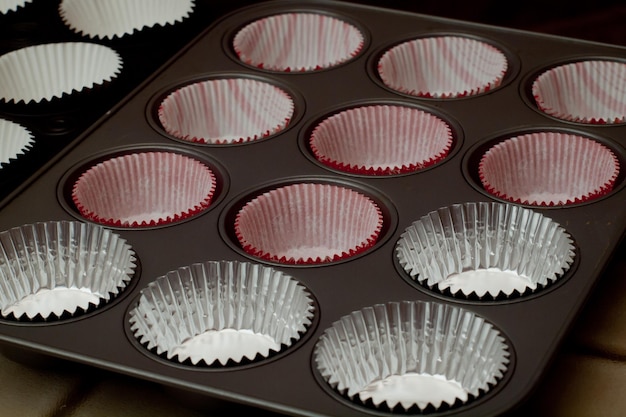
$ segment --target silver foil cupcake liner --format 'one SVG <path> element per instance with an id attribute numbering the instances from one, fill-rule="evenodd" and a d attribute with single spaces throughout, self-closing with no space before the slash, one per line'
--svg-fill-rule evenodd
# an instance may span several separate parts
<path id="1" fill-rule="evenodd" d="M 298 341 L 311 324 L 314 313 L 314 302 L 307 289 L 291 276 L 267 266 L 247 262 L 229 261 L 208 261 L 179 268 L 156 279 L 143 289 L 136 305 L 130 312 L 131 329 L 135 337 L 147 349 L 172 361 L 187 364 L 219 367 L 244 364 L 260 361 L 285 350 Z"/>
<path id="2" fill-rule="evenodd" d="M 445 303 L 417 301 L 401 301 L 371 306 L 342 317 L 326 329 L 316 344 L 313 352 L 315 365 L 322 378 L 333 390 L 357 404 L 377 410 L 403 413 L 421 413 L 456 409 L 489 392 L 505 376 L 510 360 L 508 344 L 498 329 L 478 315 L 468 310 Z"/>
<path id="3" fill-rule="evenodd" d="M 47 321 L 72 317 L 99 307 L 116 297 L 127 285 L 135 273 L 136 265 L 135 253 L 127 242 L 118 235 L 101 226 L 73 221 L 49 221 L 25 225 L 0 232 L 0 312 L 3 318 L 22 320 Z"/>
<path id="4" fill-rule="evenodd" d="M 10 12 L 14 12 L 18 10 L 28 4 L 34 0 L 0 0 L 0 15 L 8 14 Z"/>
<path id="5" fill-rule="evenodd" d="M 415 281 L 429 288 L 456 297 L 480 299 L 505 299 L 533 293 L 555 282 L 568 271 L 575 258 L 575 250 L 572 239 L 562 226 L 540 213 L 515 205 L 503 203 L 472 202 L 444 207 L 425 215 L 405 229 L 397 243 L 395 249 L 397 260 L 405 272 Z"/>

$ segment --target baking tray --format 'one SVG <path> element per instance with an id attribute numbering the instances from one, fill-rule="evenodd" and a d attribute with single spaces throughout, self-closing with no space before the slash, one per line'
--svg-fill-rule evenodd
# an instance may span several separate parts
<path id="1" fill-rule="evenodd" d="M 545 131 L 588 137 L 612 150 L 619 166 L 624 166 L 623 123 L 593 124 L 572 122 L 549 116 L 537 108 L 530 92 L 532 81 L 544 70 L 566 63 L 599 58 L 623 63 L 625 48 L 348 3 L 327 1 L 272 1 L 239 9 L 218 20 L 74 141 L 65 153 L 52 160 L 1 203 L 0 230 L 46 221 L 77 221 L 95 223 L 81 215 L 72 198 L 72 187 L 86 168 L 108 159 L 135 153 L 158 151 L 187 156 L 207 164 L 214 171 L 216 188 L 211 204 L 199 213 L 169 224 L 138 227 L 105 226 L 126 240 L 137 256 L 136 268 L 128 285 L 113 299 L 103 305 L 56 319 L 0 319 L 0 339 L 5 347 L 82 363 L 159 383 L 206 400 L 223 399 L 285 414 L 306 416 L 415 414 L 481 416 L 504 414 L 522 403 L 540 380 L 623 237 L 626 225 L 623 168 L 617 176 L 612 190 L 596 198 L 567 205 L 543 206 L 507 202 L 484 190 L 477 173 L 480 156 L 486 149 L 508 137 Z M 339 319 L 366 308 L 393 302 L 424 303 L 463 309 L 481 318 L 498 330 L 507 352 L 506 367 L 495 381 L 468 399 L 448 405 L 403 408 L 379 406 L 344 395 L 327 382 L 315 363 L 314 350 L 322 335 Z M 137 306 L 141 292 L 158 278 L 178 268 L 208 261 L 240 261 L 269 266 L 292 276 L 309 291 L 313 316 L 299 338 L 268 357 L 219 366 L 173 361 L 137 340 L 130 323 L 131 311 Z M 461 296 L 419 285 L 399 264 L 395 250 L 406 229 L 427 214 L 443 208 L 466 203 L 499 203 L 538 213 L 562 226 L 572 238 L 572 261 L 558 279 L 535 290 L 508 296 Z M 252 255 L 241 246 L 233 229 L 238 211 L 253 197 L 277 187 L 302 183 L 340 186 L 364 194 L 379 207 L 383 222 L 375 243 L 354 255 L 323 264 L 292 264 Z M 370 104 L 406 106 L 436 115 L 449 124 L 453 139 L 446 158 L 416 172 L 379 176 L 350 173 L 324 165 L 315 158 L 307 142 L 315 125 L 334 113 Z M 293 98 L 293 114 L 284 129 L 257 140 L 227 145 L 193 143 L 165 133 L 158 119 L 159 104 L 174 90 L 200 81 L 238 79 L 266 82 L 287 92 Z M 413 96 L 386 87 L 377 72 L 377 62 L 383 53 L 401 42 L 434 35 L 455 35 L 488 43 L 504 53 L 509 65 L 500 85 L 484 93 L 451 99 Z M 231 44 L 234 37 L 247 23 L 284 12 L 304 12 L 335 17 L 356 27 L 363 35 L 362 50 L 338 66 L 310 71 L 274 71 L 241 62 Z"/>

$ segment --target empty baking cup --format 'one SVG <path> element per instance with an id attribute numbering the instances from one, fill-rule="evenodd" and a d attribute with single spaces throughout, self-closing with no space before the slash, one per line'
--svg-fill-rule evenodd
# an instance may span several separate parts
<path id="1" fill-rule="evenodd" d="M 165 131 L 176 138 L 186 141 L 207 144 L 225 144 L 249 142 L 276 134 L 286 128 L 293 117 L 294 105 L 292 97 L 285 91 L 269 83 L 244 78 L 210 80 L 192 84 L 173 91 L 160 104 L 158 110 L 158 118 Z"/>
<path id="2" fill-rule="evenodd" d="M 216 177 L 210 168 L 203 163 L 190 157 L 170 152 L 139 152 L 109 159 L 95 165 L 83 172 L 74 184 L 72 192 L 72 200 L 82 216 L 89 220 L 107 225 L 123 227 L 137 227 L 166 225 L 196 215 L 210 206 L 216 187 Z"/>
<path id="3" fill-rule="evenodd" d="M 0 99 L 6 102 L 22 102 L 26 103 L 46 101 L 94 88 L 95 85 L 101 85 L 116 78 L 122 68 L 122 60 L 117 52 L 106 46 L 93 43 L 73 42 L 43 44 L 25 47 L 0 56 Z"/>
<path id="4" fill-rule="evenodd" d="M 472 96 L 487 92 L 501 85 L 502 81 L 508 70 L 508 61 L 502 51 L 490 44 L 470 38 L 455 36 L 438 36 L 417 39 L 405 42 L 391 48 L 382 55 L 378 63 L 378 72 L 384 84 L 392 90 L 417 97 L 446 99 Z"/>
<path id="5" fill-rule="evenodd" d="M 317 264 L 335 261 L 353 256 L 366 250 L 375 244 L 382 228 L 383 217 L 380 208 L 368 197 L 351 189 L 335 185 L 316 183 L 297 183 L 268 191 L 246 203 L 237 214 L 235 222 L 235 231 L 240 244 L 247 253 L 266 260 L 290 264 Z"/>
<path id="6" fill-rule="evenodd" d="M 604 60 L 585 60 L 555 67 L 545 71 L 536 78 L 532 85 L 532 93 L 539 109 L 547 114 L 560 119 L 579 123 L 598 124 L 625 123 L 626 119 L 626 67 L 626 63 Z"/>
<path id="7" fill-rule="evenodd" d="M 23 126 L 15 122 L 0 118 L 0 170 L 5 165 L 10 163 L 11 161 L 28 152 L 34 144 L 34 140 L 32 132 Z"/>
<path id="8" fill-rule="evenodd" d="M 50 221 L 24 225 L 0 232 L 0 312 L 4 318 L 39 320 L 52 320 L 70 317 L 100 307 L 120 293 L 127 285 L 134 274 L 136 258 L 134 252 L 124 239 L 102 226 L 74 221 Z"/>
<path id="9" fill-rule="evenodd" d="M 372 105 L 346 110 L 329 117 L 318 124 L 312 131 L 309 142 L 312 152 L 319 161 L 328 166 L 341 171 L 369 175 L 392 175 L 417 171 L 439 162 L 447 156 L 452 144 L 452 134 L 449 125 L 437 116 L 415 108 L 391 105 Z"/>
<path id="10" fill-rule="evenodd" d="M 530 209 L 511 204 L 494 202 L 486 203 L 473 203 L 457 204 L 430 212 L 411 224 L 403 233 L 397 243 L 395 251 L 398 262 L 406 273 L 415 281 L 427 287 L 446 294 L 467 298 L 490 299 L 503 299 L 535 292 L 558 280 L 569 270 L 575 256 L 572 237 L 558 223 Z"/>
<path id="11" fill-rule="evenodd" d="M 342 396 L 362 405 L 393 412 L 420 412 L 443 411 L 461 406 L 487 393 L 502 379 L 510 361 L 507 343 L 498 330 L 483 318 L 463 308 L 437 302 L 401 301 L 371 306 L 342 317 L 325 330 L 314 347 L 314 362 L 323 380 Z"/>
<path id="12" fill-rule="evenodd" d="M 181 22 L 192 13 L 194 6 L 194 0 L 179 0 L 175 1 L 167 0 L 111 0 L 104 2 L 96 0 L 62 0 L 59 6 L 59 14 L 64 24 L 74 31 L 90 38 L 114 38 L 132 34 L 147 28 L 151 28 L 158 25 L 162 26 L 173 25 Z"/>
<path id="13" fill-rule="evenodd" d="M 289 275 L 269 267 L 251 263 L 232 261 L 208 261 L 182 267 L 156 279 L 141 291 L 138 303 L 130 312 L 130 323 L 134 336 L 148 349 L 168 359 L 182 363 L 189 362 L 194 365 L 217 366 L 237 365 L 258 361 L 285 350 L 298 341 L 310 325 L 314 314 L 313 300 L 305 287 Z"/>
<path id="14" fill-rule="evenodd" d="M 233 47 L 239 59 L 246 64 L 272 71 L 287 72 L 305 72 L 335 67 L 357 56 L 363 48 L 364 38 L 360 30 L 347 22 L 327 15 L 312 13 L 283 13 L 257 20 L 247 25 L 237 32 L 233 40 Z"/>
<path id="15" fill-rule="evenodd" d="M 25 5 L 30 3 L 34 0 L 0 0 L 0 14 L 5 14 L 16 11 L 20 8 L 25 6 Z"/>
<path id="16" fill-rule="evenodd" d="M 563 206 L 588 201 L 609 193 L 613 188 L 620 170 L 619 161 L 611 149 L 597 141 L 579 135 L 555 132 L 537 132 L 509 138 L 496 144 L 486 151 L 480 160 L 478 169 L 480 180 L 485 190 L 496 197 L 513 202 L 537 206 Z"/>

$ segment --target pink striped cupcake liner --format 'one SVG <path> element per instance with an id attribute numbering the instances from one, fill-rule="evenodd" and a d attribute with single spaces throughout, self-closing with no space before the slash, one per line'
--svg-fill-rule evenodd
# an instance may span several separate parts
<path id="1" fill-rule="evenodd" d="M 109 159 L 97 164 L 83 172 L 73 186 L 72 199 L 80 214 L 86 219 L 106 225 L 121 227 L 144 227 L 165 225 L 194 216 L 210 206 L 216 189 L 216 177 L 210 168 L 203 163 L 190 157 L 170 152 L 139 152 Z"/>
<path id="2" fill-rule="evenodd" d="M 480 180 L 487 191 L 495 196 L 512 202 L 537 206 L 564 206 L 589 201 L 609 193 L 613 188 L 620 171 L 620 164 L 613 151 L 596 140 L 573 134 L 554 132 L 537 132 L 509 138 L 493 146 L 482 156 L 478 166 Z"/>
<path id="3" fill-rule="evenodd" d="M 287 264 L 320 264 L 341 260 L 361 253 L 375 244 L 382 229 L 383 218 L 380 208 L 368 197 L 356 191 L 340 186 L 318 183 L 296 183 L 271 190 L 260 195 L 246 203 L 237 214 L 234 227 L 237 238 L 243 249 L 253 256 L 270 261 Z"/>
<path id="4" fill-rule="evenodd" d="M 357 56 L 363 50 L 364 36 L 358 28 L 338 18 L 316 13 L 284 13 L 263 18 L 255 21 L 242 28 L 233 38 L 233 48 L 239 59 L 246 64 L 271 71 L 284 72 L 305 72 L 335 67 Z"/>
<path id="5" fill-rule="evenodd" d="M 165 132 L 178 139 L 201 144 L 228 144 L 250 142 L 279 133 L 288 126 L 294 114 L 294 102 L 292 97 L 282 89 L 266 82 L 244 78 L 226 78 L 209 80 L 188 85 L 171 92 L 160 104 L 158 110 L 158 118 Z"/>
<path id="6" fill-rule="evenodd" d="M 193 11 L 195 5 L 193 0 L 136 0 L 132 1 L 122 0 L 108 0 L 104 2 L 99 0 L 62 0 L 59 6 L 59 14 L 64 24 L 75 32 L 91 38 L 111 39 L 120 38 L 151 27 L 173 25 L 186 19 Z"/>
<path id="7" fill-rule="evenodd" d="M 532 94 L 539 109 L 549 115 L 567 121 L 590 124 L 613 124 L 626 122 L 626 67 L 626 63 L 604 60 L 586 60 L 563 65 L 548 70 L 539 75 L 532 84 Z"/>
<path id="8" fill-rule="evenodd" d="M 353 173 L 376 176 L 391 175 L 418 171 L 439 162 L 447 156 L 452 144 L 452 133 L 448 124 L 438 117 L 425 111 L 414 108 L 395 105 L 371 105 L 346 110 L 328 117 L 315 127 L 309 139 L 311 149 L 316 158 L 325 165 L 338 170 Z"/>
<path id="9" fill-rule="evenodd" d="M 502 51 L 488 43 L 462 36 L 433 36 L 404 42 L 386 51 L 381 57 L 378 63 L 378 72 L 384 84 L 392 90 L 417 97 L 447 99 L 478 95 L 492 90 L 500 86 L 508 68 L 508 60 Z"/>

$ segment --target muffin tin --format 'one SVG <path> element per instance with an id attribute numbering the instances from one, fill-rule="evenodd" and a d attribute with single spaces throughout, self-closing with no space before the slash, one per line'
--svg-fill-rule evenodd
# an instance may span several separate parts
<path id="1" fill-rule="evenodd" d="M 551 88 L 535 83 L 555 69 L 577 63 L 613 74 L 588 92 L 593 101 L 614 103 L 624 87 L 624 48 L 342 2 L 276 0 L 235 10 L 216 21 L 77 139 L 66 151 L 2 202 L 0 285 L 21 296 L 3 300 L 0 339 L 5 347 L 79 362 L 156 382 L 202 401 L 227 400 L 285 414 L 306 416 L 429 415 L 487 416 L 510 412 L 533 391 L 626 231 L 624 180 L 625 170 L 623 107 L 598 105 L 587 115 L 565 116 L 539 97 Z M 119 285 L 104 291 L 58 278 L 118 264 Z M 96 302 L 71 304 L 57 293 L 98 295 Z M 105 236 L 118 242 L 113 250 L 88 236 Z M 565 70 L 551 78 L 576 79 L 576 70 Z M 250 50 L 250 35 L 265 46 Z"/>

